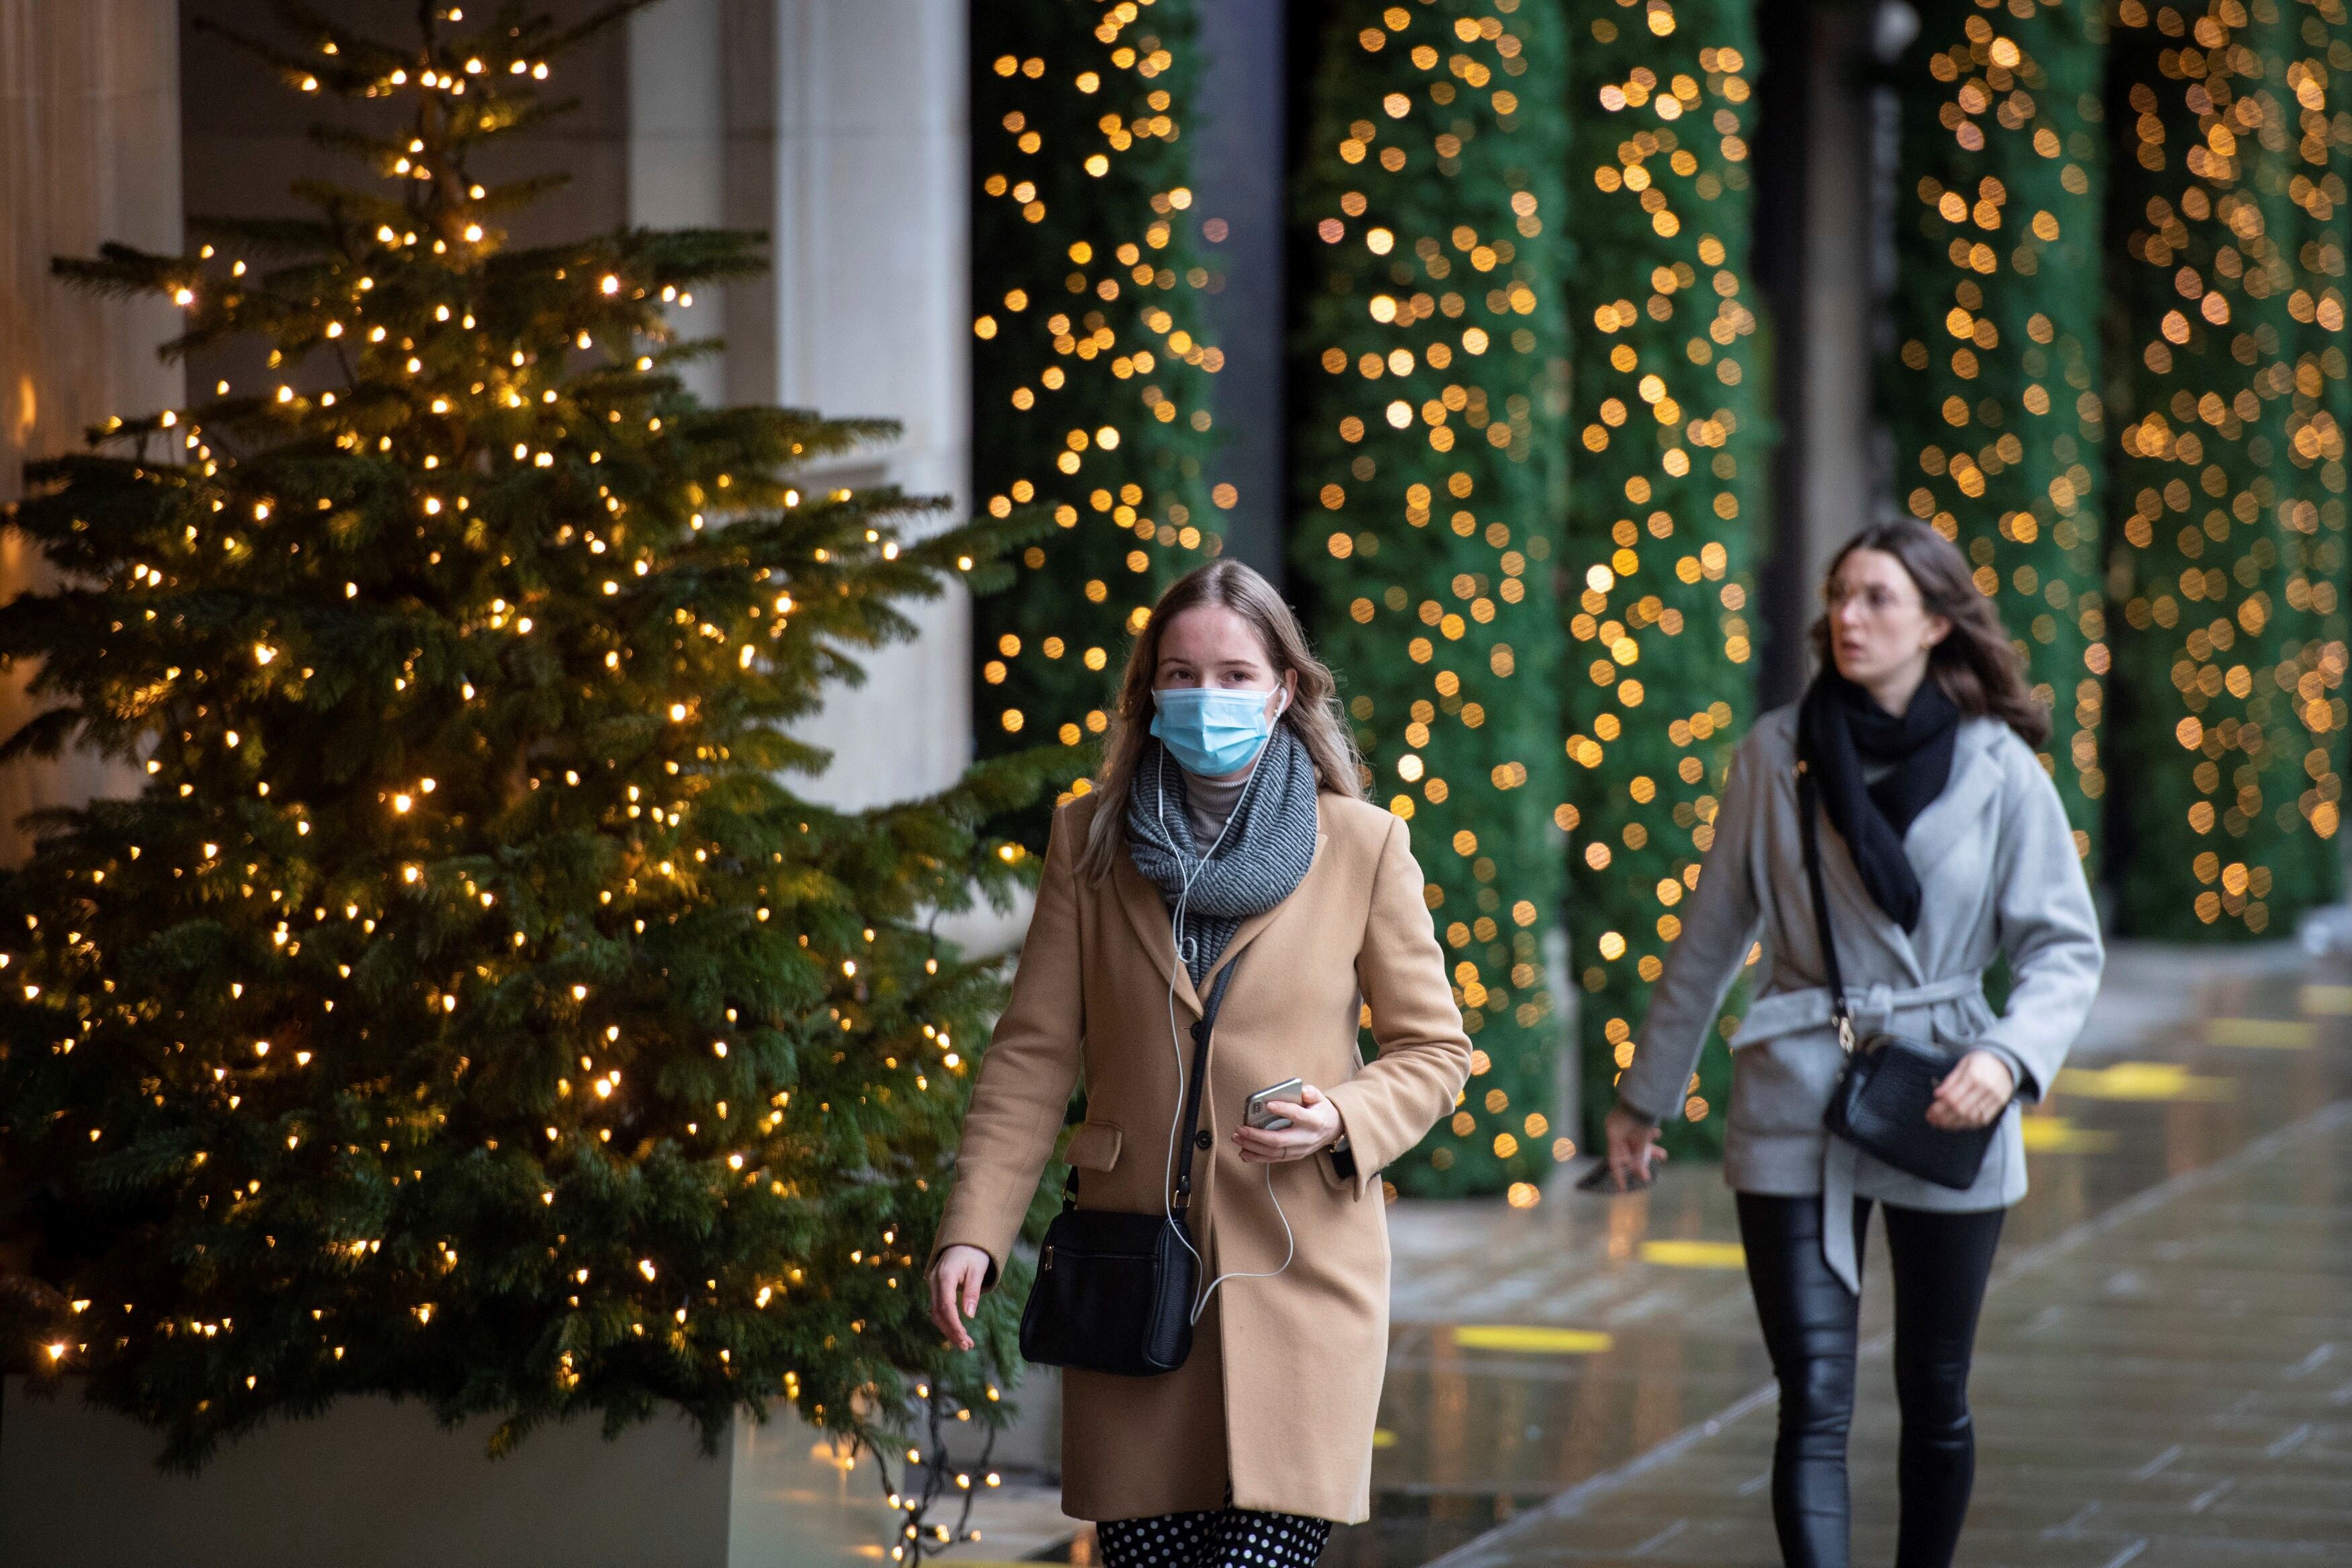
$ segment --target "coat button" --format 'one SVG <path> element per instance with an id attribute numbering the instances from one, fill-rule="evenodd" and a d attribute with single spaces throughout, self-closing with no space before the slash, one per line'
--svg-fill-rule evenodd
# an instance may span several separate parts
<path id="1" fill-rule="evenodd" d="M 1195 1147 L 1202 1151 L 1206 1151 L 1212 1148 L 1214 1143 L 1213 1135 L 1209 1131 L 1203 1130 L 1197 1133 L 1195 1136 Z"/>

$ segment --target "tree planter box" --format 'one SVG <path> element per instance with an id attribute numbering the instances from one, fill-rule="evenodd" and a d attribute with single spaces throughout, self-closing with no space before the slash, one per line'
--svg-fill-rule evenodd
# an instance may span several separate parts
<path id="1" fill-rule="evenodd" d="M 0 1563 L 68 1568 L 509 1568 L 541 1563 L 601 1568 L 871 1568 L 891 1525 L 870 1457 L 844 1470 L 827 1441 L 787 1412 L 761 1426 L 739 1417 L 713 1458 L 702 1455 L 690 1425 L 666 1421 L 635 1427 L 608 1443 L 593 1422 L 540 1429 L 504 1460 L 484 1457 L 490 1419 L 445 1430 L 423 1406 L 381 1399 L 345 1400 L 320 1419 L 278 1423 L 226 1448 L 194 1479 L 157 1470 L 158 1435 L 124 1418 L 86 1406 L 70 1383 L 55 1397 L 29 1396 L 21 1376 L 8 1378 L 0 1403 Z"/>

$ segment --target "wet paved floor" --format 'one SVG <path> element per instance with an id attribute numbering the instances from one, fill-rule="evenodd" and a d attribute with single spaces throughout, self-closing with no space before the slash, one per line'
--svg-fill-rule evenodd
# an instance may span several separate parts
<path id="1" fill-rule="evenodd" d="M 2091 1021 L 2054 1092 L 2028 1124 L 2032 1194 L 2011 1213 L 1982 1321 L 1972 1394 L 1979 1442 L 1976 1496 L 1958 1561 L 1969 1568 L 2237 1568 L 2352 1563 L 2352 964 L 2309 961 L 2289 945 L 2213 952 L 2117 943 Z M 1675 1563 L 1697 1568 L 1775 1568 L 1768 1485 L 1775 1402 L 1719 1166 L 1670 1167 L 1651 1193 L 1611 1199 L 1575 1194 L 1562 1179 L 1538 1207 L 1402 1202 L 1391 1209 L 1394 1327 L 1374 1469 L 1374 1519 L 1334 1532 L 1323 1568 L 1524 1568 Z M 1856 1563 L 1892 1562 L 1897 1430 L 1888 1354 L 1891 1300 L 1883 1269 L 1865 1270 L 1862 1384 L 1852 1447 Z M 1041 1555 L 1094 1562 L 1089 1530 Z"/>
<path id="2" fill-rule="evenodd" d="M 2315 965 L 2284 946 L 2213 955 L 2121 944 L 2113 951 L 2105 994 L 2067 1072 L 2029 1131 L 2033 1192 L 2011 1215 L 1985 1312 L 1972 1390 L 1979 1433 L 1979 1482 L 1960 1563 L 2041 1567 L 2352 1562 L 2352 968 Z M 1329 1568 L 1507 1568 L 1541 1563 L 1777 1564 L 1767 1486 L 1775 1404 L 1741 1267 L 1730 1198 L 1712 1166 L 1673 1170 L 1651 1194 L 1607 1200 L 1557 1189 L 1539 1207 L 1400 1205 L 1395 1210 L 1395 1322 L 1370 1523 L 1334 1533 Z M 1892 1560 L 1895 1420 L 1887 1353 L 1888 1296 L 1882 1270 L 1865 1281 L 1864 1385 L 1853 1442 L 1857 1563 Z"/>

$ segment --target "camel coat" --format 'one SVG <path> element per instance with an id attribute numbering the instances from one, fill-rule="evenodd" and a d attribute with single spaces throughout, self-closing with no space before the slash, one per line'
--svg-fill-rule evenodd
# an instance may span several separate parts
<path id="1" fill-rule="evenodd" d="M 1385 1366 L 1390 1258 L 1380 1172 L 1456 1105 L 1472 1057 L 1402 820 L 1359 799 L 1320 794 L 1316 850 L 1306 877 L 1281 904 L 1240 925 L 1217 967 L 1239 963 L 1213 1033 L 1202 1118 L 1214 1152 L 1195 1155 L 1191 1224 L 1208 1271 L 1282 1271 L 1269 1279 L 1229 1279 L 1213 1293 L 1184 1365 L 1151 1378 L 1066 1371 L 1063 1387 L 1063 1508 L 1097 1521 L 1225 1506 L 1271 1511 L 1356 1523 L 1368 1518 L 1373 1429 Z M 984 1249 L 994 1289 L 1083 1072 L 1088 1115 L 1069 1144 L 1085 1207 L 1152 1213 L 1163 1206 L 1179 1070 L 1168 998 L 1187 1064 L 1201 999 L 1173 953 L 1169 906 L 1123 852 L 1102 883 L 1084 879 L 1075 864 L 1100 797 L 1087 795 L 1056 811 L 1035 907 L 1007 1004 L 981 1063 L 933 1259 L 950 1243 Z M 1326 1092 L 1340 1113 L 1355 1168 L 1344 1177 L 1329 1152 L 1273 1166 L 1244 1164 L 1232 1139 L 1249 1092 L 1295 1075 Z M 1365 1064 L 1357 1045 L 1364 1012 L 1380 1051 Z M 1284 1216 L 1297 1242 L 1286 1269 Z"/>

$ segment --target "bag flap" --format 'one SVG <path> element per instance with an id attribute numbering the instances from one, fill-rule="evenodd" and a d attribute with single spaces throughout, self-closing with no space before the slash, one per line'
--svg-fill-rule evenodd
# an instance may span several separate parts
<path id="1" fill-rule="evenodd" d="M 1067 1163 L 1085 1169 L 1108 1171 L 1115 1167 L 1123 1142 L 1123 1131 L 1118 1124 L 1088 1119 L 1072 1134 L 1066 1155 Z"/>

